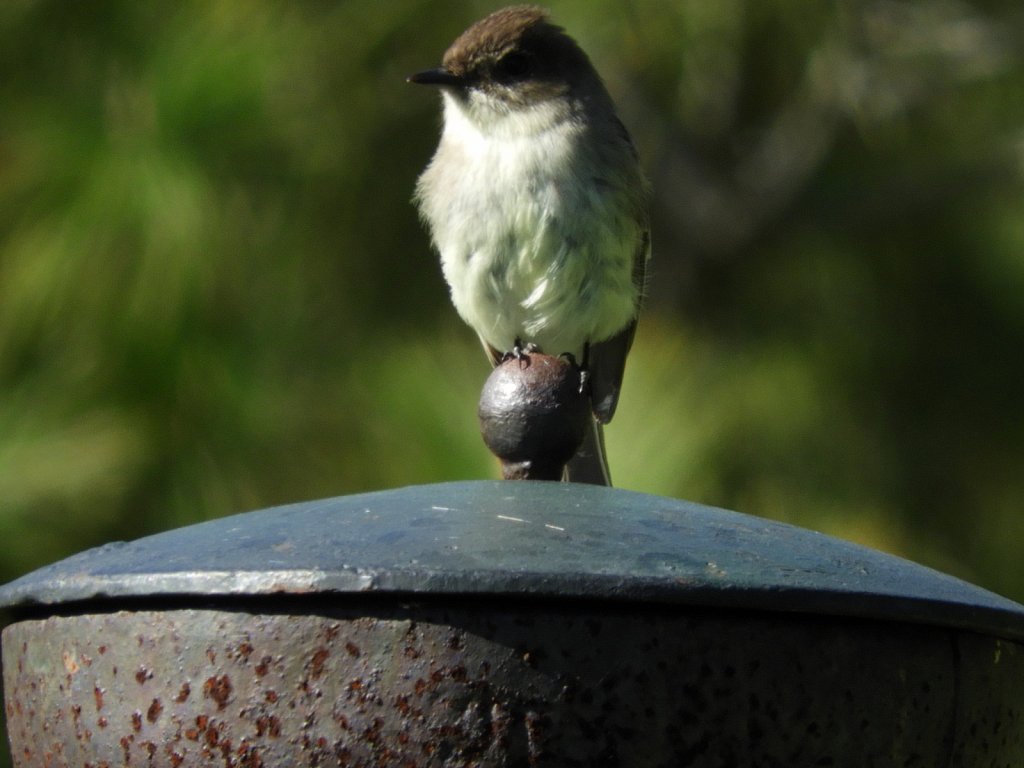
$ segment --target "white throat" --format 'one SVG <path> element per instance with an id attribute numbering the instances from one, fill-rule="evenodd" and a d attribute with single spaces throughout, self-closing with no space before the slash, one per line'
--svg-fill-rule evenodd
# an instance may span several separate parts
<path id="1" fill-rule="evenodd" d="M 527 105 L 511 105 L 498 98 L 471 89 L 466 100 L 461 100 L 447 92 L 443 93 L 445 134 L 452 134 L 450 138 L 459 141 L 477 142 L 481 140 L 508 140 L 533 139 L 553 130 L 571 125 L 571 111 L 567 99 L 550 99 Z"/>

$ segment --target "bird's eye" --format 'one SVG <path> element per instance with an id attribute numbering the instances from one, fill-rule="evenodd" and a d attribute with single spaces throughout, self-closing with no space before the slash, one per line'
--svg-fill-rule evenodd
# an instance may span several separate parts
<path id="1" fill-rule="evenodd" d="M 498 80 L 516 80 L 521 79 L 529 75 L 532 69 L 532 62 L 529 56 L 523 53 L 518 52 L 515 52 L 504 55 L 495 65 L 494 74 Z"/>

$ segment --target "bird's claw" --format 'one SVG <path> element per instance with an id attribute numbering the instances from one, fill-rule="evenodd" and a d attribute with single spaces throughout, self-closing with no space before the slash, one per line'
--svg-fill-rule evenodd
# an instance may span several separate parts
<path id="1" fill-rule="evenodd" d="M 528 342 L 524 346 L 520 339 L 516 338 L 512 350 L 505 353 L 501 362 L 505 362 L 511 359 L 522 360 L 531 354 L 540 352 L 540 348 L 534 343 Z"/>
<path id="2" fill-rule="evenodd" d="M 579 371 L 579 393 L 581 394 L 585 392 L 587 388 L 589 380 L 589 372 L 585 365 L 580 365 L 576 359 L 575 355 L 569 352 L 562 352 L 559 357 L 567 362 L 575 369 Z"/>

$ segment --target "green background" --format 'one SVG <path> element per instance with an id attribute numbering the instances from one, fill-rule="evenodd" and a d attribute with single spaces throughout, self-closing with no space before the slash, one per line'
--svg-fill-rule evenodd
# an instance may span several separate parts
<path id="1" fill-rule="evenodd" d="M 405 75 L 436 64 L 452 37 L 496 4 L 412 0 L 315 2 L 3 0 L 0 13 L 0 572 L 3 581 L 87 547 L 273 504 L 418 483 L 497 476 L 477 432 L 474 407 L 488 367 L 473 334 L 459 322 L 409 196 L 437 141 L 438 95 L 404 83 Z M 968 4 L 953 2 L 738 0 L 568 0 L 550 3 L 556 18 L 590 51 L 636 140 L 656 190 L 652 279 L 618 414 L 606 435 L 617 485 L 789 521 L 906 556 L 1024 601 L 1024 15 L 1017 0 Z"/>

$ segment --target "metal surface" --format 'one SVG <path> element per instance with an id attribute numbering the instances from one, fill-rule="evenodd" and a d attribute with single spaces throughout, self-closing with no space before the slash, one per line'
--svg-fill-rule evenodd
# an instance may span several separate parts
<path id="1" fill-rule="evenodd" d="M 399 489 L 292 505 L 238 515 L 82 553 L 18 579 L 0 589 L 0 605 L 58 604 L 135 596 L 351 594 L 516 595 L 536 598 L 625 600 L 637 602 L 795 612 L 891 620 L 970 629 L 1004 639 L 1024 641 L 1024 607 L 952 577 L 885 554 L 802 529 L 715 508 L 621 490 L 559 483 L 466 482 Z"/>
<path id="2" fill-rule="evenodd" d="M 4 586 L 0 599 L 19 619 L 3 631 L 4 703 L 17 768 L 142 766 L 484 768 L 519 766 L 858 767 L 1018 768 L 1024 756 L 1024 607 L 921 566 L 801 529 L 716 509 L 619 490 L 554 483 L 454 483 L 359 495 L 253 512 L 82 553 Z"/>
<path id="3" fill-rule="evenodd" d="M 886 623 L 656 606 L 645 611 L 622 604 L 567 608 L 561 605 L 481 598 L 438 606 L 429 602 L 315 611 L 307 615 L 262 615 L 210 610 L 144 611 L 58 617 L 20 622 L 4 630 L 5 679 L 13 752 L 18 768 L 102 766 L 236 766 L 240 768 L 314 766 L 438 767 L 577 766 L 728 768 L 827 766 L 834 768 L 979 768 L 1024 766 L 1024 646 L 966 632 Z"/>

